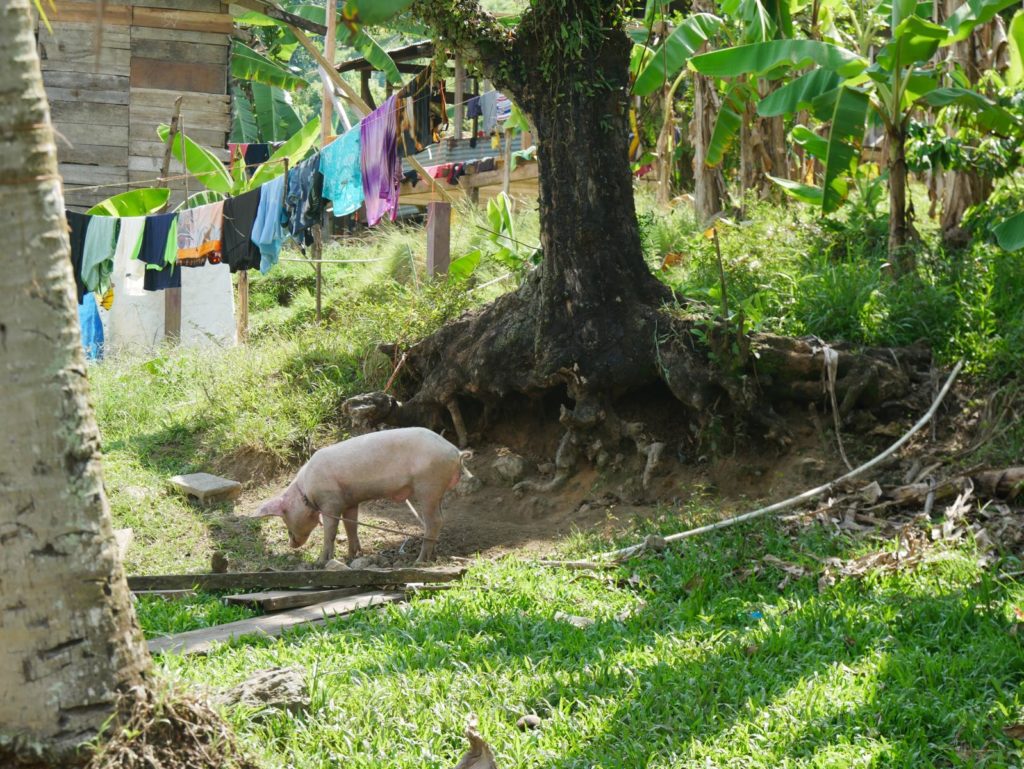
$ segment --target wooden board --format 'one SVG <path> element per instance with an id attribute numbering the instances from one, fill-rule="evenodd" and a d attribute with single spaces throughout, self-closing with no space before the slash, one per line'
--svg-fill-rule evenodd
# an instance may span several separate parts
<path id="1" fill-rule="evenodd" d="M 56 100 L 51 96 L 50 104 L 51 116 L 54 123 L 88 123 L 100 126 L 118 126 L 127 127 L 129 120 L 129 107 L 125 104 L 118 104 L 96 103 L 89 101 L 68 101 Z"/>
<path id="2" fill-rule="evenodd" d="M 191 136 L 193 127 L 203 130 L 229 132 L 231 120 L 226 110 L 215 111 L 200 109 L 186 109 L 183 105 L 181 113 L 185 121 L 185 134 Z M 131 108 L 131 123 L 147 123 L 154 126 L 159 124 L 168 122 L 172 107 L 142 107 L 132 103 Z"/>
<path id="3" fill-rule="evenodd" d="M 96 0 L 59 0 L 51 4 L 47 1 L 43 4 L 47 17 L 53 26 L 57 22 L 66 22 L 95 24 L 98 16 Z M 106 0 L 102 20 L 105 30 L 115 25 L 130 25 L 132 11 L 126 0 Z M 45 25 L 40 21 L 39 28 L 45 30 Z"/>
<path id="4" fill-rule="evenodd" d="M 136 0 L 136 4 L 144 6 L 148 8 L 160 8 L 177 10 L 194 11 L 218 14 L 222 12 L 222 3 L 218 0 Z"/>
<path id="5" fill-rule="evenodd" d="M 132 596 L 136 598 L 141 597 L 158 597 L 167 600 L 179 600 L 194 596 L 197 592 L 193 590 L 159 590 L 155 591 L 141 591 L 133 592 Z"/>
<path id="6" fill-rule="evenodd" d="M 175 101 L 179 96 L 183 97 L 182 104 L 182 110 L 200 109 L 199 110 L 230 113 L 231 96 L 226 94 L 193 93 L 177 90 L 142 88 L 129 88 L 132 107 L 161 108 L 169 114 L 173 107 Z"/>
<path id="7" fill-rule="evenodd" d="M 77 72 L 49 71 L 44 74 L 44 83 L 48 89 L 52 87 L 71 89 L 128 92 L 129 86 L 129 79 L 127 75 L 96 74 L 91 72 Z"/>
<path id="8" fill-rule="evenodd" d="M 233 19 L 229 14 L 210 13 L 182 10 L 169 10 L 161 8 L 150 8 L 134 6 L 132 16 L 132 24 L 141 27 L 156 27 L 156 28 L 231 34 L 234 27 Z"/>
<path id="9" fill-rule="evenodd" d="M 184 61 L 200 63 L 227 65 L 229 46 L 222 44 L 211 45 L 197 43 L 190 41 L 156 41 L 133 37 L 131 44 L 132 56 L 172 61 Z"/>
<path id="10" fill-rule="evenodd" d="M 253 572 L 214 574 L 141 576 L 127 577 L 129 588 L 133 590 L 178 589 L 196 588 L 206 590 L 256 590 L 315 587 L 329 588 L 396 585 L 419 582 L 449 582 L 460 578 L 466 572 L 466 567 L 437 567 L 333 571 L 319 570 L 284 572 Z"/>
<path id="11" fill-rule="evenodd" d="M 60 161 L 65 163 L 114 167 L 119 167 L 123 170 L 127 168 L 128 158 L 128 149 L 124 147 L 119 147 L 85 144 L 77 144 L 70 147 L 61 143 L 58 147 L 58 156 Z"/>
<path id="12" fill-rule="evenodd" d="M 253 634 L 277 638 L 287 629 L 304 624 L 321 624 L 330 618 L 344 616 L 360 609 L 387 604 L 405 599 L 405 592 L 374 591 L 370 593 L 347 597 L 299 608 L 217 626 L 190 631 L 163 638 L 151 639 L 148 643 L 149 651 L 154 654 L 159 653 L 195 654 L 208 652 L 216 644 L 246 635 Z"/>
<path id="13" fill-rule="evenodd" d="M 228 47 L 230 39 L 229 35 L 219 32 L 210 32 L 174 29 L 164 29 L 153 27 L 140 27 L 136 26 L 131 28 L 131 39 L 133 43 L 137 40 L 172 41 L 187 42 Z"/>
<path id="14" fill-rule="evenodd" d="M 126 185 L 128 180 L 126 169 L 122 167 L 109 167 L 93 164 L 59 163 L 58 168 L 60 174 L 66 184 L 75 185 Z M 112 188 L 104 197 L 108 197 L 125 190 Z"/>
<path id="15" fill-rule="evenodd" d="M 221 598 L 224 603 L 230 605 L 242 605 L 257 606 L 267 612 L 303 607 L 356 594 L 366 591 L 361 587 L 321 590 L 281 590 L 231 595 Z"/>
<path id="16" fill-rule="evenodd" d="M 130 67 L 131 87 L 162 89 L 220 94 L 226 93 L 227 79 L 227 69 L 225 65 L 202 64 L 187 62 L 172 62 L 140 57 L 132 57 Z"/>
<path id="17" fill-rule="evenodd" d="M 130 139 L 127 154 L 132 156 L 141 157 L 157 157 L 162 158 L 167 145 L 156 140 L 156 134 L 154 130 L 151 135 L 155 138 L 152 141 L 132 138 Z M 223 161 L 227 161 L 230 159 L 228 149 L 221 147 L 211 147 L 208 145 L 203 145 L 217 157 Z M 195 139 L 196 138 L 193 132 L 189 129 L 187 137 Z"/>
<path id="18" fill-rule="evenodd" d="M 113 90 L 90 89 L 81 87 L 65 88 L 46 84 L 46 89 L 47 96 L 51 103 L 63 101 L 87 104 L 107 104 L 127 106 L 129 101 L 129 92 L 128 88 Z"/>
<path id="19" fill-rule="evenodd" d="M 65 27 L 55 27 L 53 36 L 41 30 L 39 38 L 39 52 L 42 70 L 46 72 L 51 71 L 78 72 L 94 74 L 125 75 L 130 74 L 131 56 L 127 35 L 105 34 L 99 57 L 94 56 L 94 38 L 92 32 L 70 30 Z"/>
<path id="20" fill-rule="evenodd" d="M 187 136 L 197 142 L 209 148 L 223 148 L 226 144 L 226 132 L 222 130 L 214 130 L 197 129 L 188 124 L 186 128 Z M 143 141 L 159 141 L 156 128 L 159 123 L 167 124 L 170 119 L 170 114 L 163 121 L 135 121 L 130 123 L 127 134 L 127 139 Z"/>

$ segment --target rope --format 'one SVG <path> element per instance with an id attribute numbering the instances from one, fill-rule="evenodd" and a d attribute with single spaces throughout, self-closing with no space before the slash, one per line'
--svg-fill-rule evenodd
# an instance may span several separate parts
<path id="1" fill-rule="evenodd" d="M 193 178 L 199 179 L 206 176 L 219 173 L 215 171 L 208 171 L 194 174 L 188 173 L 178 175 L 141 180 L 135 180 L 124 182 L 119 182 L 85 186 L 65 185 L 65 187 L 75 191 L 96 190 L 105 188 L 118 187 L 134 186 Z M 276 160 L 268 160 L 263 163 L 258 163 L 245 165 L 244 168 L 254 168 L 273 163 L 278 163 L 287 162 L 287 158 Z"/>

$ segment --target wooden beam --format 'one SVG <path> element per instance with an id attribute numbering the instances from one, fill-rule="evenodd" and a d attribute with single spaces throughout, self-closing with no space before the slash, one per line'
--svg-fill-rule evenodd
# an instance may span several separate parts
<path id="1" fill-rule="evenodd" d="M 227 605 L 245 605 L 258 607 L 267 612 L 305 607 L 310 605 L 353 595 L 365 590 L 361 587 L 354 587 L 324 590 L 287 590 L 265 591 L 225 596 L 222 600 Z"/>
<path id="2" fill-rule="evenodd" d="M 333 69 L 336 52 L 336 18 L 337 0 L 327 0 L 326 10 L 327 28 L 324 45 L 324 57 L 329 63 L 328 71 Z M 321 102 L 322 109 L 321 122 L 321 147 L 327 146 L 327 137 L 333 134 L 333 100 L 327 84 L 325 82 Z"/>
<path id="3" fill-rule="evenodd" d="M 205 590 L 249 590 L 315 588 L 371 587 L 421 582 L 449 582 L 460 578 L 466 571 L 466 567 L 446 567 L 418 568 L 414 568 L 332 571 L 320 570 L 285 572 L 250 572 L 215 574 L 133 576 L 127 577 L 130 590 L 200 589 Z"/>
<path id="4" fill-rule="evenodd" d="M 416 158 L 410 155 L 405 158 L 409 163 L 420 175 L 432 190 L 438 192 L 445 201 L 450 204 L 455 203 L 454 199 L 442 185 L 436 183 L 436 181 Z"/>
<path id="5" fill-rule="evenodd" d="M 372 110 L 360 96 L 338 73 L 334 67 L 308 38 L 302 30 L 288 23 L 288 28 L 295 36 L 298 41 L 326 72 L 331 80 L 342 92 L 363 116 L 370 114 Z"/>
<path id="6" fill-rule="evenodd" d="M 149 652 L 154 653 L 200 654 L 209 652 L 214 645 L 250 634 L 278 637 L 287 629 L 304 624 L 322 624 L 332 618 L 348 615 L 360 609 L 404 600 L 405 592 L 374 591 L 370 593 L 342 598 L 268 615 L 186 632 L 162 638 L 155 638 L 148 642 Z"/>
<path id="7" fill-rule="evenodd" d="M 455 62 L 454 111 L 455 133 L 455 138 L 460 141 L 463 137 L 464 108 L 465 78 L 465 67 L 461 55 L 456 54 Z"/>

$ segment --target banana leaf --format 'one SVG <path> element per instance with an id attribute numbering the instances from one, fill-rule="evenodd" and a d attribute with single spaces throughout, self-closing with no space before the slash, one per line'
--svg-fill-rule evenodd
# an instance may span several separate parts
<path id="1" fill-rule="evenodd" d="M 143 216 L 160 211 L 168 202 L 170 195 L 170 190 L 166 188 L 143 188 L 119 194 L 102 201 L 85 212 L 90 215 L 99 215 L 125 217 Z"/>
<path id="2" fill-rule="evenodd" d="M 935 89 L 921 97 L 921 101 L 934 107 L 943 107 L 954 104 L 971 110 L 978 124 L 987 130 L 1006 135 L 1011 134 L 1023 127 L 1019 118 L 1012 113 L 977 92 L 962 88 L 951 87 Z"/>
<path id="3" fill-rule="evenodd" d="M 802 202 L 818 206 L 822 204 L 823 192 L 821 188 L 804 184 L 791 180 L 779 177 L 768 175 L 768 178 L 782 189 L 789 195 Z"/>
<path id="4" fill-rule="evenodd" d="M 258 142 L 260 138 L 259 132 L 252 104 L 247 94 L 237 86 L 232 87 L 232 124 L 231 141 L 235 143 L 245 143 Z"/>
<path id="5" fill-rule="evenodd" d="M 730 85 L 725 95 L 710 138 L 704 164 L 709 167 L 716 167 L 721 163 L 725 155 L 733 145 L 736 135 L 740 132 L 743 119 L 742 115 L 748 90 L 746 83 L 738 80 Z"/>
<path id="6" fill-rule="evenodd" d="M 944 26 L 932 23 L 916 16 L 908 16 L 895 27 L 891 38 L 878 53 L 876 60 L 886 71 L 891 72 L 897 67 L 902 68 L 911 66 L 917 63 L 925 62 L 932 58 L 942 41 L 946 38 L 948 31 Z"/>
<path id="7" fill-rule="evenodd" d="M 316 116 L 311 120 L 275 151 L 268 160 L 257 168 L 251 179 L 250 188 L 255 188 L 269 181 L 284 172 L 284 161 L 287 157 L 289 169 L 293 167 L 305 157 L 318 138 L 320 130 L 320 117 Z"/>
<path id="8" fill-rule="evenodd" d="M 1024 211 L 1013 216 L 995 227 L 993 231 L 1001 248 L 1007 251 L 1014 251 L 1024 248 Z"/>
<path id="9" fill-rule="evenodd" d="M 988 23 L 1000 12 L 1005 9 L 1018 4 L 1018 0 L 968 0 L 948 17 L 943 24 L 950 32 L 949 37 L 943 43 L 947 45 L 964 40 L 968 37 L 975 27 Z"/>
<path id="10" fill-rule="evenodd" d="M 1024 78 L 1024 9 L 1015 14 L 1008 28 L 1008 47 L 1010 63 L 1005 75 L 1007 85 L 1014 86 L 1020 84 Z"/>
<path id="11" fill-rule="evenodd" d="M 223 200 L 228 196 L 224 194 L 210 190 L 204 190 L 193 194 L 175 208 L 175 212 L 198 207 Z"/>
<path id="12" fill-rule="evenodd" d="M 193 175 L 208 189 L 227 194 L 232 191 L 232 181 L 224 165 L 211 151 L 184 136 L 184 154 L 182 150 L 182 134 L 178 133 L 175 137 L 172 146 L 172 153 L 185 167 L 189 174 Z M 157 127 L 157 133 L 161 140 L 166 143 L 169 133 L 169 126 L 162 124 Z"/>
<path id="13" fill-rule="evenodd" d="M 698 13 L 685 18 L 642 64 L 633 87 L 633 93 L 642 96 L 653 93 L 662 87 L 684 67 L 688 59 L 698 50 L 721 28 L 722 20 L 712 14 Z"/>
<path id="14" fill-rule="evenodd" d="M 308 85 L 307 81 L 237 40 L 232 40 L 230 60 L 232 77 L 241 80 L 247 80 L 281 88 L 292 91 L 300 90 Z"/>
<path id="15" fill-rule="evenodd" d="M 822 212 L 826 214 L 835 211 L 844 201 L 847 190 L 845 175 L 850 172 L 858 157 L 858 149 L 849 141 L 863 138 L 864 126 L 869 104 L 868 94 L 843 85 L 837 98 L 831 122 L 825 166 L 825 175 L 823 187 Z"/>
<path id="16" fill-rule="evenodd" d="M 863 71 L 867 64 L 863 58 L 852 52 L 829 43 L 811 40 L 775 40 L 766 42 L 738 46 L 695 56 L 690 59 L 689 67 L 706 75 L 723 78 L 734 77 L 747 74 L 760 74 L 775 70 L 784 65 L 789 67 L 800 68 L 814 64 L 837 73 L 844 77 L 851 77 Z"/>
<path id="17" fill-rule="evenodd" d="M 795 113 L 801 109 L 809 109 L 813 99 L 828 91 L 836 89 L 842 78 L 833 71 L 826 69 L 815 69 L 796 78 L 762 99 L 756 108 L 760 116 L 769 117 Z"/>
<path id="18" fill-rule="evenodd" d="M 801 125 L 796 125 L 791 132 L 791 139 L 797 145 L 801 147 L 811 156 L 823 162 L 827 159 L 828 149 L 828 141 L 824 138 L 815 133 L 808 127 Z"/>
<path id="19" fill-rule="evenodd" d="M 278 88 L 254 82 L 252 88 L 255 117 L 262 139 L 267 142 L 278 141 L 291 136 L 301 128 L 302 123 L 292 106 L 286 92 Z"/>

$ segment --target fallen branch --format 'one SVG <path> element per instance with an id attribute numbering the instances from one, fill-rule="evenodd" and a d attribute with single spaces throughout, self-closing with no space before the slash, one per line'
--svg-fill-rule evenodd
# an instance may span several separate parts
<path id="1" fill-rule="evenodd" d="M 960 360 L 956 365 L 929 409 L 902 437 L 884 451 L 867 462 L 838 478 L 788 499 L 747 513 L 694 529 L 663 537 L 665 542 L 670 543 L 728 527 L 772 513 L 787 509 L 831 491 L 840 484 L 854 478 L 875 467 L 908 442 L 910 438 L 932 419 L 963 366 L 964 361 Z M 600 554 L 594 557 L 621 560 L 629 558 L 646 549 L 646 544 L 642 543 L 617 550 Z"/>

